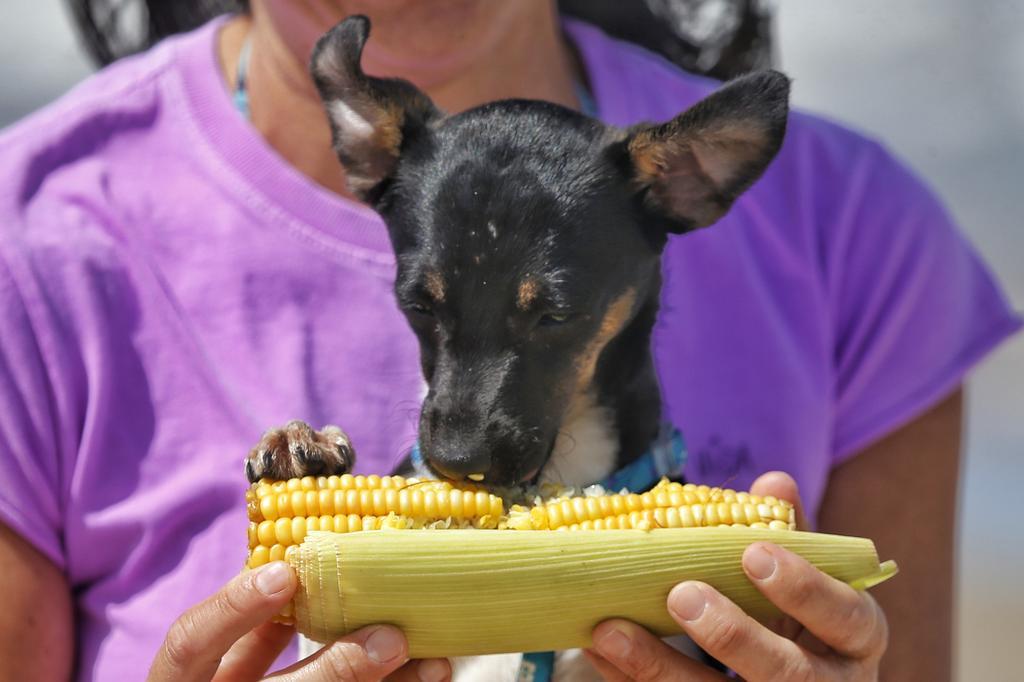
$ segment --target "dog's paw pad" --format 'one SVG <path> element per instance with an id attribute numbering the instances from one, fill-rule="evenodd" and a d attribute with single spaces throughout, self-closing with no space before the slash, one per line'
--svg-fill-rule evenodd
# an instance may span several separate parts
<path id="1" fill-rule="evenodd" d="M 249 454 L 246 461 L 246 474 L 249 481 L 254 482 L 262 478 L 277 480 L 307 476 L 319 476 L 340 475 L 349 472 L 354 464 L 355 455 L 348 436 L 336 426 L 328 426 L 317 432 L 304 422 L 296 420 L 290 422 L 283 427 L 266 432 Z"/>

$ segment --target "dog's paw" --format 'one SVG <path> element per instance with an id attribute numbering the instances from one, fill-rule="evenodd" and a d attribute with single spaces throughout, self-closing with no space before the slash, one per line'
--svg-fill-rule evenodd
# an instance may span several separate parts
<path id="1" fill-rule="evenodd" d="M 317 476 L 341 475 L 349 472 L 353 468 L 355 455 L 350 440 L 342 430 L 335 426 L 327 426 L 316 432 L 307 424 L 298 420 L 289 421 L 283 428 L 267 431 L 256 446 L 250 452 L 246 461 L 246 476 L 251 483 L 263 478 L 282 480 L 310 475 Z"/>

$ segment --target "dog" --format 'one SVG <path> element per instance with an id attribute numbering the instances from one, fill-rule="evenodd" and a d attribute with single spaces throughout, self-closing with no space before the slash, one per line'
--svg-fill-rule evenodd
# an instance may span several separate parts
<path id="1" fill-rule="evenodd" d="M 418 424 L 424 474 L 459 481 L 469 478 L 495 488 L 546 482 L 585 487 L 641 456 L 658 434 L 663 411 L 650 345 L 661 289 L 660 257 L 669 237 L 714 224 L 764 171 L 783 144 L 788 114 L 789 79 L 775 71 L 758 72 L 734 80 L 668 122 L 616 129 L 565 107 L 541 101 L 505 100 L 447 116 L 409 81 L 368 77 L 359 64 L 371 24 L 357 15 L 341 22 L 316 43 L 310 68 L 331 124 L 333 147 L 345 169 L 350 190 L 382 216 L 397 258 L 395 298 L 419 341 L 422 371 L 428 387 Z M 335 426 L 316 431 L 300 421 L 267 433 L 250 454 L 245 467 L 250 480 L 345 473 L 353 466 L 353 446 Z M 459 662 L 458 679 L 512 679 L 519 658 L 505 656 L 495 663 Z M 557 679 L 584 679 L 589 668 L 579 655 L 559 654 Z"/>

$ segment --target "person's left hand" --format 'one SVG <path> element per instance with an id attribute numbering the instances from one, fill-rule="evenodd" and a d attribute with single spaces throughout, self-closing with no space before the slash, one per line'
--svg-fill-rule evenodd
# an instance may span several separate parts
<path id="1" fill-rule="evenodd" d="M 742 559 L 745 572 L 756 587 L 788 617 L 770 627 L 753 620 L 736 605 L 705 583 L 683 582 L 670 592 L 667 603 L 670 614 L 697 645 L 746 680 L 877 680 L 879 663 L 888 642 L 888 627 L 882 610 L 868 592 L 858 591 L 816 569 L 801 557 L 770 543 L 758 542 L 747 548 Z M 593 632 L 594 647 L 586 652 L 591 663 L 608 681 L 627 680 L 668 682 L 726 680 L 725 676 L 675 650 L 647 630 L 630 622 L 616 619 L 603 622 Z M 779 471 L 761 476 L 750 489 L 752 493 L 795 501 L 799 527 L 805 527 L 794 480 Z"/>

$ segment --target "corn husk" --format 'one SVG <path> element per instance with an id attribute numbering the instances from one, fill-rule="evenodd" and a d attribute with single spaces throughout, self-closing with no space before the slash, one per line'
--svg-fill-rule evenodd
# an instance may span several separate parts
<path id="1" fill-rule="evenodd" d="M 384 530 L 342 534 L 312 531 L 289 559 L 301 581 L 294 608 L 297 630 L 314 641 L 327 642 L 371 623 L 391 623 L 406 632 L 412 657 L 444 657 L 552 650 L 590 646 L 593 626 L 610 617 L 629 618 L 663 637 L 681 632 L 666 610 L 666 596 L 672 587 L 683 580 L 700 580 L 713 586 L 756 618 L 767 619 L 778 613 L 744 576 L 740 557 L 749 543 L 767 540 L 798 553 L 825 572 L 862 590 L 896 573 L 894 562 L 880 564 L 872 541 L 866 539 L 786 530 L 719 527 L 674 529 L 525 532 L 510 530 Z"/>

